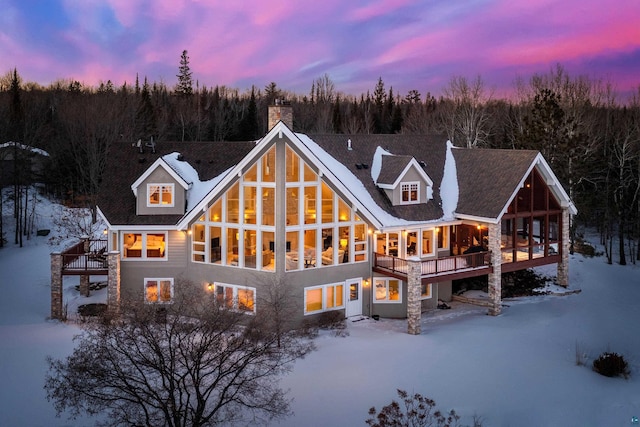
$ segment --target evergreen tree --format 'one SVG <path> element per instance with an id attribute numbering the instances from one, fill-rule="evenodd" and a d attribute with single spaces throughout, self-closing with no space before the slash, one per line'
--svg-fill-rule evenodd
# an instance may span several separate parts
<path id="1" fill-rule="evenodd" d="M 141 93 L 141 97 L 139 103 L 136 114 L 137 137 L 144 140 L 150 139 L 152 136 L 157 134 L 155 114 L 151 100 L 151 96 L 146 76 L 145 78 Z"/>
<path id="2" fill-rule="evenodd" d="M 193 88 L 192 73 L 190 69 L 189 62 L 189 58 L 187 54 L 187 50 L 183 50 L 180 61 L 179 72 L 177 75 L 178 79 L 178 83 L 176 87 L 176 92 L 184 96 L 189 96 L 193 94 Z"/>
<path id="3" fill-rule="evenodd" d="M 374 133 L 384 133 L 383 112 L 386 99 L 386 94 L 383 81 L 380 76 L 379 79 L 374 90 L 373 99 L 375 105 L 375 109 L 373 117 L 373 127 Z"/>
<path id="4" fill-rule="evenodd" d="M 239 124 L 239 128 L 237 134 L 237 139 L 243 141 L 248 141 L 256 139 L 259 137 L 260 131 L 258 125 L 257 108 L 255 92 L 255 88 L 253 85 L 247 109 Z"/>

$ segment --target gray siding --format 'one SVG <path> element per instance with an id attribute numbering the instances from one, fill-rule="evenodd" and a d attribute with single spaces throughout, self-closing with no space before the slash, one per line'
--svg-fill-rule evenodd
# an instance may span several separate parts
<path id="1" fill-rule="evenodd" d="M 185 210 L 186 191 L 166 170 L 161 167 L 157 167 L 138 187 L 137 192 L 137 201 L 136 203 L 138 215 L 152 215 L 175 214 L 184 214 Z M 147 207 L 147 184 L 174 184 L 174 207 Z"/>

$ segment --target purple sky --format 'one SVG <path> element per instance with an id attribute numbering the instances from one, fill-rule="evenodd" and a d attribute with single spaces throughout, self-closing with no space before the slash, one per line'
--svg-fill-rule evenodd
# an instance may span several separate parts
<path id="1" fill-rule="evenodd" d="M 533 73 L 545 73 L 560 62 L 571 75 L 582 74 L 614 83 L 619 92 L 629 92 L 640 85 L 640 0 L 542 0 L 538 1 L 488 0 L 382 0 L 360 1 L 330 0 L 250 0 L 244 1 L 186 0 L 0 0 L 0 73 L 16 68 L 23 79 L 47 85 L 59 79 L 73 79 L 92 86 L 110 80 L 117 85 L 134 82 L 136 74 L 174 87 L 181 53 L 184 49 L 188 50 L 193 77 L 205 86 L 225 85 L 243 90 L 255 85 L 261 89 L 273 80 L 281 89 L 307 94 L 314 80 L 328 73 L 338 91 L 358 95 L 374 88 L 379 77 L 397 93 L 404 94 L 411 89 L 438 94 L 453 75 L 472 77 L 479 75 L 498 96 L 509 93 L 517 76 L 526 79 Z"/>

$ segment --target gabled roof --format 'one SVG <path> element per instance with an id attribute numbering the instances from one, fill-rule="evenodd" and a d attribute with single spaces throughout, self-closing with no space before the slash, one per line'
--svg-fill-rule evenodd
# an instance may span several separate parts
<path id="1" fill-rule="evenodd" d="M 173 178 L 186 190 L 187 190 L 192 183 L 187 181 L 180 172 L 180 168 L 173 167 L 164 159 L 160 157 L 130 186 L 135 196 L 137 196 L 137 192 L 138 186 L 148 178 L 156 169 L 160 167 L 166 171 Z"/>
<path id="2" fill-rule="evenodd" d="M 182 154 L 183 161 L 188 162 L 197 172 L 200 180 L 206 181 L 217 177 L 237 164 L 255 147 L 255 142 L 172 142 L 163 141 L 157 142 L 154 154 L 149 149 L 140 154 L 137 147 L 132 147 L 130 142 L 115 142 L 110 148 L 108 155 L 108 161 L 103 176 L 97 204 L 108 223 L 113 226 L 135 226 L 158 225 L 171 226 L 175 225 L 184 215 L 136 215 L 136 201 L 133 192 L 129 190 L 132 184 L 137 181 L 146 170 L 162 156 L 177 152 Z"/>
<path id="3" fill-rule="evenodd" d="M 461 217 L 465 216 L 481 218 L 489 220 L 500 219 L 535 166 L 546 178 L 551 190 L 562 206 L 569 207 L 572 214 L 577 212 L 573 204 L 546 162 L 539 152 L 530 150 L 484 149 L 462 149 L 454 148 L 453 152 L 457 166 L 459 186 L 459 197 L 456 214 Z"/>
<path id="4" fill-rule="evenodd" d="M 413 156 L 405 155 L 381 154 L 381 166 L 379 175 L 375 180 L 377 185 L 381 188 L 390 189 L 395 189 L 406 174 L 411 168 L 414 168 L 428 185 L 432 186 L 433 182 Z"/>
<path id="5" fill-rule="evenodd" d="M 307 137 L 327 154 L 331 163 L 327 167 L 334 171 L 343 171 L 336 176 L 340 180 L 348 180 L 343 175 L 348 173 L 358 179 L 366 192 L 367 196 L 384 215 L 378 214 L 378 218 L 382 228 L 406 226 L 414 222 L 424 222 L 437 220 L 443 217 L 440 195 L 434 191 L 432 200 L 425 204 L 401 205 L 393 206 L 382 189 L 377 186 L 373 175 L 379 179 L 379 173 L 374 166 L 374 159 L 379 148 L 393 155 L 425 161 L 425 167 L 418 165 L 432 181 L 434 188 L 438 188 L 442 179 L 446 148 L 446 137 L 442 135 L 395 135 L 367 134 L 359 135 L 325 134 L 323 135 L 311 135 Z M 371 169 L 358 168 L 362 163 L 372 165 Z M 350 149 L 347 140 L 351 140 Z M 351 189 L 354 185 L 346 185 Z"/>
<path id="6" fill-rule="evenodd" d="M 383 230 L 410 226 L 417 223 L 449 221 L 459 218 L 480 218 L 490 221 L 499 219 L 534 166 L 538 165 L 560 202 L 576 210 L 541 155 L 536 151 L 472 149 L 452 148 L 444 135 L 347 135 L 339 134 L 307 135 L 294 133 L 280 121 L 262 140 L 245 142 L 158 142 L 155 153 L 142 153 L 127 143 L 117 143 L 112 146 L 97 205 L 111 226 L 173 226 L 180 229 L 185 228 L 205 209 L 210 199 L 225 189 L 277 138 L 285 138 L 319 169 L 321 175 L 335 186 L 359 214 L 373 225 Z M 134 195 L 127 188 L 141 181 L 149 169 L 149 165 L 165 165 L 186 184 L 206 184 L 190 189 L 185 215 L 136 215 L 136 203 Z M 376 181 L 388 184 L 396 182 L 411 166 L 423 173 L 433 187 L 433 199 L 425 204 L 393 205 Z M 166 156 L 174 152 L 174 157 Z"/>

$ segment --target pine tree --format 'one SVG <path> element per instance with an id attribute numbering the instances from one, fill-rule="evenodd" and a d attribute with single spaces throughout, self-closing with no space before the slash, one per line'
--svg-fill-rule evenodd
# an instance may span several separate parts
<path id="1" fill-rule="evenodd" d="M 177 75 L 178 79 L 178 83 L 176 87 L 176 92 L 184 96 L 189 96 L 193 94 L 193 88 L 192 73 L 190 69 L 189 62 L 189 58 L 187 54 L 187 50 L 183 50 L 180 61 L 179 72 Z"/>

